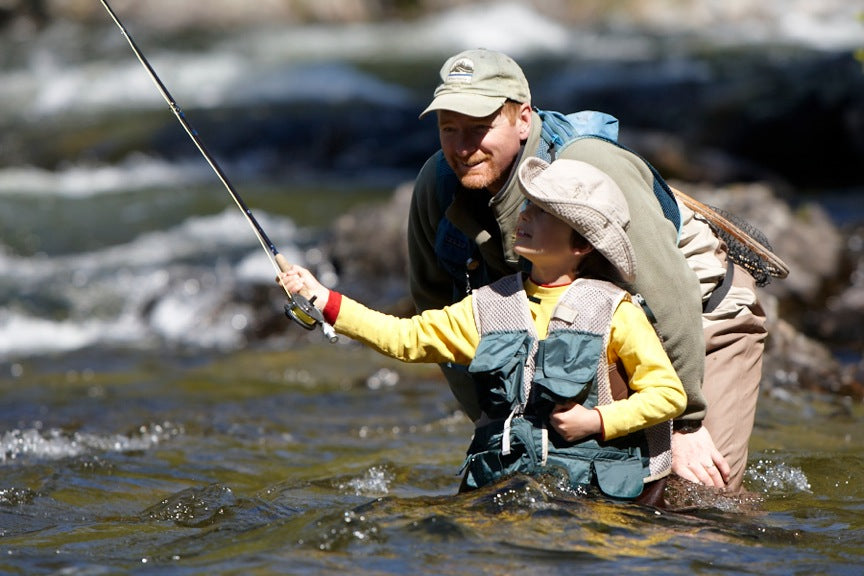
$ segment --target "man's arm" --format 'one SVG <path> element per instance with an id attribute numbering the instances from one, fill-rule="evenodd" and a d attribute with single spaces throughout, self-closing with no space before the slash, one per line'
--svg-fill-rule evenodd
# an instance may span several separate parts
<path id="1" fill-rule="evenodd" d="M 705 415 L 705 401 L 701 389 L 704 367 L 705 348 L 701 317 L 702 309 L 698 280 L 678 248 L 677 231 L 672 223 L 665 218 L 653 191 L 653 175 L 645 164 L 636 156 L 610 143 L 594 138 L 584 138 L 576 141 L 563 150 L 560 156 L 587 162 L 607 172 L 621 188 L 627 200 L 631 216 L 631 222 L 627 232 L 633 246 L 636 258 L 636 279 L 627 289 L 642 294 L 657 320 L 656 326 L 664 347 L 684 387 L 688 400 L 682 419 L 700 421 Z"/>
<path id="2" fill-rule="evenodd" d="M 418 311 L 444 307 L 452 302 L 453 287 L 450 277 L 439 265 L 435 250 L 435 241 L 438 224 L 443 216 L 443 210 L 439 203 L 436 190 L 437 182 L 437 169 L 440 156 L 440 152 L 431 157 L 422 168 L 415 183 L 410 205 L 407 234 L 409 263 L 408 268 L 410 294 Z"/>
<path id="3" fill-rule="evenodd" d="M 627 199 L 631 215 L 631 223 L 628 233 L 636 255 L 637 279 L 628 289 L 643 295 L 657 319 L 657 329 L 664 347 L 681 380 L 687 396 L 687 405 L 683 414 L 675 422 L 696 427 L 692 432 L 672 434 L 673 472 L 686 479 L 710 486 L 724 487 L 729 475 L 729 465 L 716 448 L 708 431 L 700 425 L 707 409 L 702 389 L 704 370 L 705 346 L 701 315 L 702 303 L 698 279 L 677 246 L 677 232 L 672 224 L 664 217 L 653 192 L 653 175 L 639 158 L 607 142 L 589 138 L 574 142 L 563 151 L 562 156 L 586 161 L 607 172 L 619 184 Z"/>

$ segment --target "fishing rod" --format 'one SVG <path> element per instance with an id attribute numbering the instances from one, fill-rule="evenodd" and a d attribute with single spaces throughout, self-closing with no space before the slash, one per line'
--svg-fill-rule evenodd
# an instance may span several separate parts
<path id="1" fill-rule="evenodd" d="M 276 248 L 239 194 L 234 188 L 215 159 L 208 151 L 197 133 L 186 119 L 183 112 L 109 4 L 106 0 L 99 0 L 120 30 L 138 59 L 186 132 L 215 173 L 247 220 L 277 273 L 285 272 L 290 268 L 290 264 Z M 330 342 L 335 342 L 337 337 L 331 325 L 325 321 L 321 312 L 314 304 L 314 295 L 311 300 L 299 293 L 293 294 L 285 289 L 289 301 L 285 306 L 286 315 L 308 331 L 320 325 L 324 334 Z"/>

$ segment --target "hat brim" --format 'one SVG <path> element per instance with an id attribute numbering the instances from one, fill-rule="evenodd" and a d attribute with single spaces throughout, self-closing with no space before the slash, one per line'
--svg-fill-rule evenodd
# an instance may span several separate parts
<path id="1" fill-rule="evenodd" d="M 632 282 L 635 278 L 635 258 L 629 238 L 623 228 L 616 222 L 609 219 L 603 211 L 595 206 L 580 202 L 561 204 L 554 202 L 548 202 L 542 198 L 533 195 L 523 188 L 526 197 L 546 212 L 565 222 L 588 241 L 597 251 L 601 253 L 618 272 L 624 282 Z"/>
<path id="2" fill-rule="evenodd" d="M 565 222 L 591 243 L 594 248 L 603 255 L 618 272 L 624 282 L 632 282 L 635 278 L 635 255 L 625 229 L 617 222 L 609 218 L 603 210 L 603 205 L 591 204 L 577 201 L 557 202 L 548 197 L 549 192 L 535 182 L 535 178 L 545 171 L 549 164 L 541 160 L 532 158 L 521 167 L 520 180 L 522 184 L 521 191 L 525 197 L 544 211 Z M 614 207 L 609 206 L 610 213 L 614 212 Z"/>
<path id="3" fill-rule="evenodd" d="M 503 106 L 506 101 L 506 97 L 500 96 L 489 96 L 478 94 L 454 93 L 446 93 L 436 96 L 428 107 L 419 115 L 420 119 L 430 112 L 440 110 L 447 110 L 452 111 L 473 117 L 481 118 L 489 116 Z"/>

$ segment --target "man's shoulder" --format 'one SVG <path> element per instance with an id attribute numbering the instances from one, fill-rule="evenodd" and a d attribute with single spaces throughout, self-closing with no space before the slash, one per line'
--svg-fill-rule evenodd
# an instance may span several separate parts
<path id="1" fill-rule="evenodd" d="M 633 177 L 637 175 L 645 185 L 652 186 L 654 178 L 649 165 L 639 156 L 615 143 L 602 138 L 590 137 L 584 137 L 577 139 L 570 143 L 560 152 L 559 157 L 586 162 L 605 172 L 622 185 L 619 179 L 626 176 Z"/>
<path id="2" fill-rule="evenodd" d="M 558 157 L 574 160 L 579 160 L 594 164 L 596 160 L 603 163 L 612 162 L 618 162 L 632 155 L 616 144 L 605 139 L 589 136 L 575 139 L 571 142 L 559 153 Z"/>
<path id="3" fill-rule="evenodd" d="M 428 158 L 418 173 L 414 183 L 413 199 L 413 203 L 418 206 L 426 206 L 431 202 L 435 200 L 439 174 L 439 165 L 442 159 L 442 153 L 440 150 Z"/>
<path id="4" fill-rule="evenodd" d="M 447 165 L 443 158 L 443 153 L 440 149 L 429 157 L 419 171 L 415 181 L 415 194 L 429 194 L 434 193 L 443 169 L 443 165 Z"/>
<path id="5" fill-rule="evenodd" d="M 452 169 L 450 169 L 444 157 L 443 151 L 439 149 L 428 158 L 418 173 L 418 179 L 427 179 L 431 181 L 436 180 L 442 176 L 452 174 Z"/>

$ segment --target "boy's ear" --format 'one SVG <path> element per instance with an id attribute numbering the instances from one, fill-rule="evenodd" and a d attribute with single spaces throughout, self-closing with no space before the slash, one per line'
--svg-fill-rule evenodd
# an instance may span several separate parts
<path id="1" fill-rule="evenodd" d="M 579 256 L 584 257 L 591 253 L 595 248 L 590 243 L 586 242 L 579 245 L 580 246 L 571 247 L 571 253 L 575 256 Z"/>

